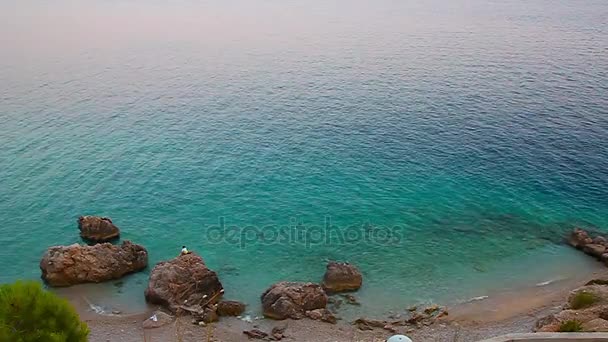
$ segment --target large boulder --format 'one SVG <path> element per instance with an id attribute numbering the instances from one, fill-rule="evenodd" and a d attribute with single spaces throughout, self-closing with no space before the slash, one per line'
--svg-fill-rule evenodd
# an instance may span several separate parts
<path id="1" fill-rule="evenodd" d="M 281 320 L 289 318 L 296 319 L 302 319 L 305 315 L 306 311 L 325 308 L 329 299 L 320 285 L 312 283 L 292 282 L 280 282 L 273 285 L 262 294 L 261 298 L 264 316 L 269 318 Z"/>
<path id="2" fill-rule="evenodd" d="M 362 273 L 353 265 L 348 263 L 332 262 L 328 262 L 322 284 L 324 290 L 331 293 L 347 291 L 354 291 L 359 289 L 362 284 Z"/>
<path id="3" fill-rule="evenodd" d="M 217 310 L 217 314 L 220 316 L 240 316 L 244 312 L 246 308 L 246 304 L 236 301 L 222 301 L 218 303 Z"/>
<path id="4" fill-rule="evenodd" d="M 148 254 L 143 246 L 124 241 L 122 245 L 113 245 L 109 243 L 97 244 L 93 246 L 86 246 L 75 244 L 68 246 L 58 246 L 50 247 L 44 254 L 40 263 L 42 278 L 52 286 L 68 286 L 76 284 L 92 282 L 96 283 L 119 278 L 127 274 L 142 270 L 147 266 Z"/>
<path id="5" fill-rule="evenodd" d="M 106 242 L 118 238 L 120 235 L 120 231 L 118 227 L 112 223 L 111 218 L 92 216 L 81 216 L 78 220 L 78 225 L 80 232 L 80 236 L 84 239 L 94 242 Z"/>
<path id="6" fill-rule="evenodd" d="M 175 258 L 171 260 L 158 263 L 151 272 L 147 289 L 145 291 L 145 297 L 148 302 L 164 306 L 175 313 L 178 309 L 195 308 L 191 310 L 202 310 L 210 304 L 216 303 L 221 297 L 224 291 L 216 273 L 208 268 L 201 257 L 193 253 L 189 253 Z"/>

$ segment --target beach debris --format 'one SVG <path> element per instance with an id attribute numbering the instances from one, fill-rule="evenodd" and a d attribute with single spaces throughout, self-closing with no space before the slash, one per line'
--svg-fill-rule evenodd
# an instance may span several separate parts
<path id="1" fill-rule="evenodd" d="M 155 266 L 151 272 L 147 288 L 145 291 L 145 298 L 149 303 L 163 305 L 172 312 L 182 309 L 191 313 L 205 316 L 204 309 L 206 306 L 216 304 L 221 298 L 224 292 L 223 287 L 216 273 L 208 268 L 201 257 L 195 253 L 191 253 L 166 261 L 160 262 Z"/>
<path id="2" fill-rule="evenodd" d="M 294 282 L 280 282 L 273 285 L 263 293 L 261 298 L 264 317 L 281 320 L 289 318 L 298 319 L 305 317 L 305 312 L 312 310 L 325 308 L 329 299 L 320 285 L 312 283 Z"/>
<path id="3" fill-rule="evenodd" d="M 119 278 L 127 274 L 139 271 L 145 268 L 148 262 L 148 252 L 143 246 L 135 244 L 129 241 L 125 241 L 120 245 L 114 245 L 110 243 L 102 243 L 91 246 L 75 244 L 68 246 L 54 246 L 47 249 L 40 262 L 40 268 L 42 272 L 42 277 L 50 286 L 67 286 L 84 283 L 96 283 Z"/>
<path id="4" fill-rule="evenodd" d="M 262 331 L 257 329 L 253 329 L 251 330 L 247 330 L 243 331 L 243 334 L 247 335 L 249 339 L 264 339 L 268 337 L 268 333 Z"/>
<path id="5" fill-rule="evenodd" d="M 144 329 L 151 329 L 160 327 L 168 324 L 172 322 L 173 320 L 173 316 L 161 311 L 155 311 L 152 315 L 152 316 L 147 319 L 143 321 L 142 325 Z"/>
<path id="6" fill-rule="evenodd" d="M 327 309 L 323 308 L 324 309 L 318 309 L 307 311 L 306 310 L 305 316 L 313 320 L 317 320 L 328 323 L 335 324 L 337 323 L 337 319 L 332 312 Z"/>
<path id="7" fill-rule="evenodd" d="M 394 335 L 385 340 L 388 342 L 413 342 L 410 338 L 404 335 Z"/>
<path id="8" fill-rule="evenodd" d="M 217 312 L 219 316 L 240 316 L 244 312 L 246 308 L 246 304 L 236 301 L 220 301 L 218 304 Z"/>
<path id="9" fill-rule="evenodd" d="M 107 242 L 119 238 L 120 234 L 119 228 L 115 225 L 113 223 L 111 219 L 106 217 L 90 216 L 80 216 L 78 220 L 78 227 L 80 231 L 80 236 L 84 239 L 95 243 L 102 242 Z"/>
<path id="10" fill-rule="evenodd" d="M 357 291 L 362 285 L 362 275 L 356 266 L 349 263 L 332 261 L 327 264 L 325 273 L 323 278 L 322 285 L 324 290 L 329 293 L 332 293 L 348 291 Z"/>

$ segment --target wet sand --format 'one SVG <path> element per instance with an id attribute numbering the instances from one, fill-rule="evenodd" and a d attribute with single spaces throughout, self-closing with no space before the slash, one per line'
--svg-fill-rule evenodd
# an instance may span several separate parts
<path id="1" fill-rule="evenodd" d="M 291 320 L 276 321 L 259 318 L 248 322 L 235 318 L 221 318 L 221 322 L 203 327 L 192 325 L 190 317 L 183 317 L 168 325 L 155 329 L 142 329 L 142 323 L 157 308 L 151 307 L 143 312 L 132 314 L 99 314 L 92 310 L 89 302 L 82 293 L 68 296 L 91 329 L 90 342 L 121 341 L 127 342 L 136 341 L 160 341 L 164 342 L 179 341 L 248 341 L 242 330 L 258 329 L 268 332 L 275 326 L 287 326 L 285 341 L 334 341 L 338 342 L 369 341 L 383 341 L 393 334 L 385 330 L 361 331 L 345 320 L 335 325 L 303 319 L 298 321 Z M 450 317 L 430 326 L 413 331 L 407 327 L 396 327 L 398 333 L 403 333 L 413 338 L 415 342 L 455 341 L 470 342 L 503 334 L 532 331 L 536 320 L 553 312 L 557 312 L 570 291 L 585 284 L 589 279 L 608 277 L 608 270 L 601 270 L 564 280 L 532 286 L 526 288 L 492 294 L 485 298 L 449 307 Z M 387 319 L 387 317 L 369 317 L 367 318 Z"/>

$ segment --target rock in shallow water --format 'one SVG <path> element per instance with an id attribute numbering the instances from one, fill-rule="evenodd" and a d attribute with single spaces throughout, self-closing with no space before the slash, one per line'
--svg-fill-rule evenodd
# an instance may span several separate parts
<path id="1" fill-rule="evenodd" d="M 223 293 L 223 287 L 218 278 L 217 274 L 206 266 L 203 259 L 197 255 L 193 253 L 181 256 L 170 260 L 158 263 L 151 272 L 147 289 L 145 291 L 145 298 L 149 303 L 163 305 L 173 312 L 176 312 L 182 306 L 203 308 L 210 304 L 215 303 L 220 300 Z"/>
<path id="2" fill-rule="evenodd" d="M 217 310 L 218 316 L 240 316 L 244 312 L 246 308 L 246 304 L 236 301 L 222 301 L 218 303 Z"/>
<path id="3" fill-rule="evenodd" d="M 119 278 L 127 274 L 142 270 L 147 266 L 148 254 L 143 246 L 124 241 L 121 245 L 113 245 L 109 243 L 98 244 L 93 246 L 85 246 L 76 244 L 68 246 L 55 246 L 48 249 L 43 256 L 40 265 L 43 279 L 51 286 L 68 286 L 77 284 L 94 282 L 96 283 Z"/>
<path id="4" fill-rule="evenodd" d="M 78 225 L 80 232 L 80 236 L 84 239 L 94 242 L 106 242 L 118 238 L 120 235 L 120 231 L 118 227 L 114 225 L 110 218 L 91 216 L 81 216 L 78 220 Z"/>
<path id="5" fill-rule="evenodd" d="M 312 283 L 290 282 L 280 282 L 273 285 L 262 294 L 261 298 L 264 316 L 271 318 L 280 320 L 289 318 L 296 319 L 302 319 L 307 311 L 326 308 L 328 297 L 320 285 Z"/>
<path id="6" fill-rule="evenodd" d="M 358 290 L 362 284 L 362 275 L 358 269 L 353 265 L 348 263 L 334 262 L 328 262 L 322 284 L 325 291 L 333 293 L 338 292 Z"/>

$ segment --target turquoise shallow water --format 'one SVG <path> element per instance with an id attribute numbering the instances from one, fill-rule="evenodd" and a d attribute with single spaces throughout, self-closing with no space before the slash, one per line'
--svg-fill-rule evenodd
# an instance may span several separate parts
<path id="1" fill-rule="evenodd" d="M 225 284 L 228 296 L 255 304 L 264 289 L 277 280 L 318 280 L 328 258 L 358 263 L 366 279 L 360 295 L 364 310 L 379 312 L 421 301 L 461 300 L 503 288 L 562 278 L 591 263 L 559 243 L 564 232 L 576 225 L 597 229 L 608 228 L 608 4 L 604 1 L 455 1 L 451 2 L 379 1 L 290 2 L 282 1 L 173 2 L 111 1 L 0 2 L 0 220 L 0 281 L 39 277 L 38 262 L 46 246 L 79 242 L 76 219 L 81 214 L 109 215 L 123 230 L 123 237 L 147 246 L 152 263 L 175 256 L 183 243 L 203 255 Z M 128 300 L 142 305 L 147 271 L 98 289 L 118 301 Z"/>

